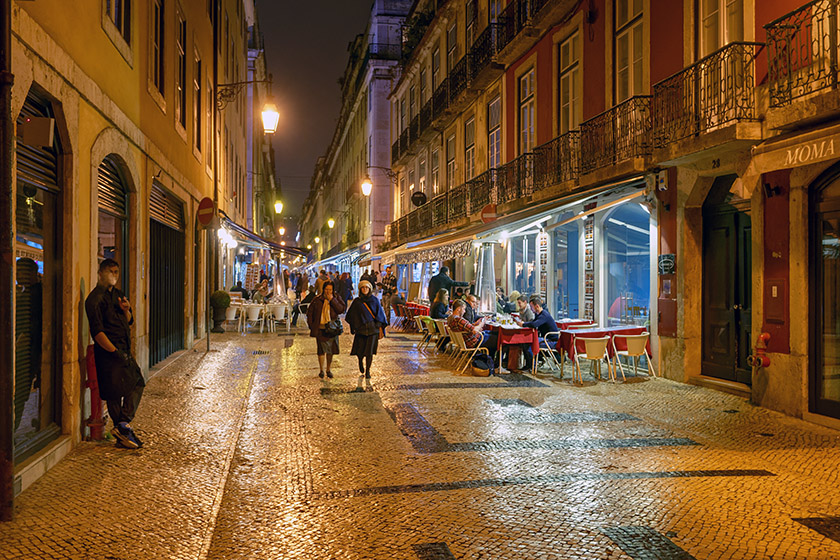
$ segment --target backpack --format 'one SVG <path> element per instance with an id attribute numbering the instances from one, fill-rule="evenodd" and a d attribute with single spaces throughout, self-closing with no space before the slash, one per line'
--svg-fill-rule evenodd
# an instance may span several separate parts
<path id="1" fill-rule="evenodd" d="M 472 360 L 472 365 L 473 375 L 480 376 L 490 376 L 495 375 L 495 365 L 491 356 L 483 353 L 477 353 Z"/>

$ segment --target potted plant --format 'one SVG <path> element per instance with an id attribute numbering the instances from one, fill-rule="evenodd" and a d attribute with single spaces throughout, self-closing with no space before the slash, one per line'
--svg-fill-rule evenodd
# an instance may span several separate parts
<path id="1" fill-rule="evenodd" d="M 211 332 L 217 333 L 221 333 L 225 332 L 221 325 L 225 320 L 226 310 L 230 305 L 231 300 L 229 294 L 226 292 L 221 290 L 217 290 L 210 295 L 210 304 L 213 309 L 213 316 L 214 326 Z"/>

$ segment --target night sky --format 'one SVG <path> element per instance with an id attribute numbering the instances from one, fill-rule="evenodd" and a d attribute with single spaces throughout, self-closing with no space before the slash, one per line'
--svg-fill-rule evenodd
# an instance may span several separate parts
<path id="1" fill-rule="evenodd" d="M 273 76 L 273 91 L 281 116 L 273 143 L 285 205 L 284 214 L 298 216 L 308 192 L 311 175 L 318 157 L 324 154 L 332 137 L 340 109 L 340 91 L 338 82 L 347 61 L 347 47 L 356 35 L 364 32 L 372 5 L 372 0 L 257 0 L 258 14 L 265 41 L 267 65 Z"/>

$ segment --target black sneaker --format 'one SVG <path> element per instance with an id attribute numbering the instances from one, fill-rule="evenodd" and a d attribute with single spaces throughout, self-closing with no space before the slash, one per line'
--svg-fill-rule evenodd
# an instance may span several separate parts
<path id="1" fill-rule="evenodd" d="M 333 373 L 331 371 L 327 371 L 326 374 L 328 378 L 332 379 L 333 377 Z"/>
<path id="2" fill-rule="evenodd" d="M 320 371 L 318 377 L 320 378 L 324 378 L 324 374 L 325 375 L 323 371 Z"/>
<path id="3" fill-rule="evenodd" d="M 371 375 L 369 371 L 365 372 L 365 377 L 366 379 L 370 379 L 371 377 Z"/>
<path id="4" fill-rule="evenodd" d="M 117 442 L 122 444 L 125 448 L 132 449 L 136 449 L 140 446 L 130 427 L 124 427 L 116 426 L 111 430 L 111 434 L 116 438 Z"/>
<path id="5" fill-rule="evenodd" d="M 131 431 L 131 436 L 137 444 L 138 448 L 142 448 L 144 444 L 143 443 L 136 434 L 133 429 L 129 426 L 129 430 Z"/>

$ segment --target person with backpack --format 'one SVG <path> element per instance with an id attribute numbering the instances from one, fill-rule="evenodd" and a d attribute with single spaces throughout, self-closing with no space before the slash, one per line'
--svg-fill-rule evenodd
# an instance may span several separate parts
<path id="1" fill-rule="evenodd" d="M 350 355 L 357 356 L 360 373 L 364 374 L 365 378 L 369 379 L 373 356 L 377 351 L 379 338 L 384 335 L 384 326 L 388 323 L 379 300 L 372 294 L 372 284 L 368 281 L 364 280 L 359 283 L 359 296 L 354 299 L 345 317 L 350 327 L 351 333 L 355 335 Z"/>

